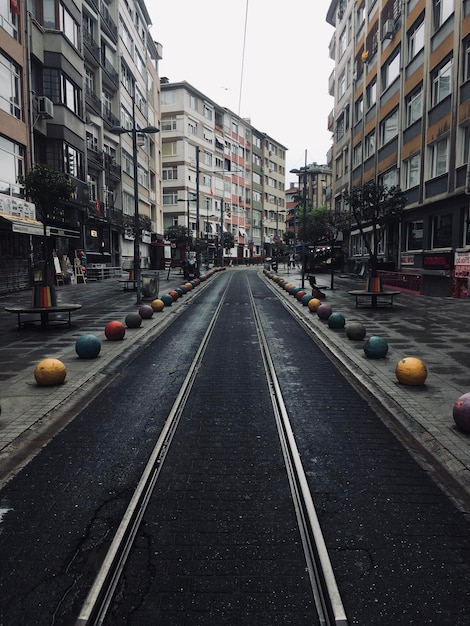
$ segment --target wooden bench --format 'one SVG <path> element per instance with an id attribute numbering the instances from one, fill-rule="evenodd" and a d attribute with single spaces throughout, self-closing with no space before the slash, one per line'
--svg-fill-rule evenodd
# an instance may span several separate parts
<path id="1" fill-rule="evenodd" d="M 372 307 L 374 302 L 372 300 L 375 296 L 376 300 L 376 304 L 373 306 L 379 306 L 381 305 L 393 307 L 393 301 L 394 297 L 400 295 L 400 291 L 387 290 L 379 292 L 374 292 L 363 290 L 352 290 L 347 292 L 348 294 L 355 297 L 356 303 L 356 309 L 362 302 L 368 302 L 367 306 Z"/>
<path id="2" fill-rule="evenodd" d="M 79 304 L 61 304 L 53 307 L 38 307 L 16 306 L 11 306 L 5 307 L 5 311 L 17 314 L 18 326 L 19 328 L 30 323 L 40 322 L 41 327 L 47 327 L 56 324 L 68 324 L 69 328 L 71 325 L 71 313 L 78 310 L 83 306 Z M 61 313 L 67 313 L 66 319 L 50 319 L 50 315 L 60 314 Z M 36 319 L 22 319 L 22 316 L 35 317 Z"/>
<path id="3" fill-rule="evenodd" d="M 126 290 L 136 290 L 136 285 L 137 281 L 133 279 L 119 279 L 119 283 L 123 284 L 123 289 Z"/>

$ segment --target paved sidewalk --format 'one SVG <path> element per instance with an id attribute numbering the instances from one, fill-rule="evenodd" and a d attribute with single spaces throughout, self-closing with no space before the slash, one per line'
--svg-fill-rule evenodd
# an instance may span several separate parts
<path id="1" fill-rule="evenodd" d="M 343 313 L 347 322 L 359 320 L 367 329 L 367 337 L 378 334 L 388 341 L 389 351 L 385 359 L 368 359 L 363 350 L 363 341 L 348 341 L 344 330 L 334 330 L 272 281 L 264 277 L 273 288 L 292 303 L 301 317 L 318 339 L 349 373 L 353 382 L 366 391 L 371 399 L 383 408 L 392 428 L 399 431 L 410 447 L 427 460 L 432 471 L 443 476 L 452 495 L 470 512 L 470 435 L 458 430 L 451 415 L 456 398 L 470 391 L 470 335 L 467 330 L 470 311 L 470 301 L 399 294 L 392 308 L 355 308 L 355 299 L 346 292 L 361 287 L 364 280 L 335 275 L 335 290 L 326 290 L 326 300 L 335 311 Z M 35 448 L 48 428 L 55 428 L 74 405 L 85 406 L 92 390 L 101 385 L 172 321 L 199 292 L 209 286 L 215 275 L 161 313 L 156 313 L 138 329 L 127 329 L 125 339 L 119 342 L 106 341 L 104 334 L 104 325 L 113 318 L 123 322 L 127 313 L 136 310 L 135 293 L 124 291 L 116 279 L 79 285 L 59 287 L 59 297 L 62 301 L 83 303 L 83 308 L 72 317 L 73 328 L 60 327 L 48 330 L 17 328 L 15 316 L 4 311 L 4 307 L 30 298 L 29 292 L 0 297 L 0 348 L 2 356 L 0 368 L 0 465 L 8 467 L 30 447 Z M 33 373 L 36 362 L 48 356 L 62 359 L 68 368 L 65 384 L 57 387 L 41 387 L 36 384 Z M 414 356 L 423 360 L 429 369 L 425 386 L 409 387 L 399 384 L 395 375 L 396 363 L 405 356 Z M 100 356 L 93 360 L 79 359 L 75 351 L 76 338 L 85 333 L 96 334 L 102 341 Z M 167 272 L 160 272 L 160 295 L 185 282 L 178 270 L 172 270 L 167 281 Z M 279 267 L 278 275 L 301 287 L 302 279 L 299 270 L 292 271 Z M 317 282 L 328 286 L 330 278 L 326 275 L 317 275 Z M 310 286 L 306 278 L 304 284 L 308 291 Z M 239 271 L 244 268 L 233 268 L 226 271 Z M 249 270 L 262 272 L 259 267 Z M 2 470 L 0 477 L 8 475 Z"/>

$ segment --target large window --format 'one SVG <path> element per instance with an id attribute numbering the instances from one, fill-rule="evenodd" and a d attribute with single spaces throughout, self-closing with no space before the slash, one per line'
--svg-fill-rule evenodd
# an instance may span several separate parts
<path id="1" fill-rule="evenodd" d="M 366 136 L 365 141 L 365 153 L 363 157 L 368 158 L 374 154 L 375 152 L 376 140 L 375 131 Z"/>
<path id="2" fill-rule="evenodd" d="M 436 105 L 449 95 L 450 95 L 451 91 L 452 67 L 452 59 L 445 62 L 432 71 L 431 76 L 432 89 L 431 98 L 432 107 Z"/>
<path id="3" fill-rule="evenodd" d="M 387 89 L 398 77 L 400 72 L 400 52 L 398 51 L 392 58 L 387 61 L 382 69 L 382 82 L 383 90 Z"/>
<path id="4" fill-rule="evenodd" d="M 429 146 L 429 177 L 432 178 L 442 175 L 448 171 L 448 139 L 446 138 Z"/>
<path id="5" fill-rule="evenodd" d="M 68 11 L 63 5 L 59 5 L 59 23 L 60 29 L 73 45 L 76 49 L 80 50 L 80 36 L 79 27 L 78 23 L 74 20 L 72 16 Z"/>
<path id="6" fill-rule="evenodd" d="M 20 68 L 12 61 L 7 57 L 0 53 L 0 109 L 20 120 L 22 116 L 21 101 L 22 103 L 21 91 Z"/>
<path id="7" fill-rule="evenodd" d="M 433 0 L 433 13 L 434 27 L 436 31 L 450 16 L 454 10 L 454 0 Z"/>
<path id="8" fill-rule="evenodd" d="M 11 0 L 0 0 L 0 27 L 8 33 L 12 38 L 18 39 L 18 15 L 12 11 L 12 5 Z M 19 7 L 19 0 L 18 5 Z"/>
<path id="9" fill-rule="evenodd" d="M 418 220 L 416 221 L 408 222 L 406 225 L 406 250 L 418 250 L 423 249 L 423 220 Z"/>
<path id="10" fill-rule="evenodd" d="M 407 127 L 411 125 L 422 117 L 422 84 L 406 97 L 406 125 Z"/>
<path id="11" fill-rule="evenodd" d="M 380 124 L 380 142 L 382 146 L 397 136 L 398 132 L 398 109 L 395 109 L 392 113 L 385 118 Z"/>
<path id="12" fill-rule="evenodd" d="M 452 244 L 452 232 L 453 216 L 451 213 L 433 217 L 432 222 L 432 248 L 449 248 Z"/>
<path id="13" fill-rule="evenodd" d="M 463 80 L 465 81 L 470 80 L 470 37 L 463 42 Z"/>
<path id="14" fill-rule="evenodd" d="M 367 107 L 369 108 L 373 106 L 376 102 L 377 91 L 376 86 L 377 88 L 376 80 L 374 80 L 367 86 L 366 91 L 366 97 Z"/>
<path id="15" fill-rule="evenodd" d="M 405 177 L 404 184 L 404 189 L 409 189 L 416 186 L 420 184 L 420 169 L 421 157 L 420 153 L 419 153 L 412 156 L 404 161 L 404 166 L 405 170 L 404 177 Z"/>
<path id="16" fill-rule="evenodd" d="M 424 18 L 420 23 L 415 25 L 409 33 L 408 38 L 408 61 L 411 61 L 424 47 Z"/>
<path id="17" fill-rule="evenodd" d="M 162 173 L 162 178 L 164 181 L 169 180 L 177 180 L 178 176 L 178 170 L 177 166 L 172 166 L 174 167 L 163 168 Z"/>
<path id="18" fill-rule="evenodd" d="M 19 195 L 19 188 L 17 185 L 18 178 L 25 174 L 24 165 L 25 151 L 24 147 L 4 137 L 0 136 L 0 161 L 1 165 L 0 180 L 0 192 L 10 195 Z"/>

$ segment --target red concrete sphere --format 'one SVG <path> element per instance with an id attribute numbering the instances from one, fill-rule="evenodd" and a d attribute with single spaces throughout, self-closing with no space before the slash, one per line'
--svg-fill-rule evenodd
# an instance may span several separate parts
<path id="1" fill-rule="evenodd" d="M 306 293 L 304 290 L 299 290 L 295 295 L 296 299 L 299 301 L 301 301 L 303 296 L 307 294 Z"/>
<path id="2" fill-rule="evenodd" d="M 107 323 L 105 327 L 105 335 L 108 340 L 112 341 L 116 341 L 124 339 L 126 329 L 123 323 L 118 321 L 114 320 Z"/>
<path id="3" fill-rule="evenodd" d="M 171 297 L 172 297 L 173 301 L 176 301 L 179 297 L 179 295 L 177 291 L 175 290 L 171 290 L 168 292 Z"/>

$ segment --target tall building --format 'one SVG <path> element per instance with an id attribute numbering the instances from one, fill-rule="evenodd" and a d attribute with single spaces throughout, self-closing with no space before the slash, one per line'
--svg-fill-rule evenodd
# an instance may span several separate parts
<path id="1" fill-rule="evenodd" d="M 95 266 L 120 267 L 122 262 L 133 258 L 133 218 L 137 209 L 141 219 L 140 263 L 145 266 L 149 257 L 151 234 L 163 229 L 161 200 L 159 135 L 138 133 L 137 158 L 138 194 L 135 200 L 134 188 L 132 127 L 139 129 L 160 124 L 160 104 L 158 65 L 162 50 L 149 36 L 150 19 L 143 0 L 86 0 L 82 1 L 11 0 L 0 5 L 0 37 L 3 67 L 2 92 L 6 95 L 0 99 L 0 144 L 1 148 L 0 192 L 5 196 L 0 207 L 0 256 L 8 278 L 0 277 L 0 292 L 23 288 L 41 277 L 44 233 L 49 253 L 72 258 L 81 250 L 86 252 L 90 274 Z M 36 164 L 43 164 L 66 175 L 75 186 L 75 193 L 61 208 L 45 207 L 43 216 L 24 196 L 24 190 L 17 181 Z M 126 130 L 122 135 L 114 134 L 118 126 Z"/>
<path id="2" fill-rule="evenodd" d="M 399 186 L 405 192 L 408 202 L 400 225 L 384 227 L 380 243 L 380 258 L 384 268 L 403 274 L 403 284 L 418 285 L 422 293 L 444 296 L 467 296 L 470 243 L 470 223 L 468 195 L 470 112 L 468 105 L 470 89 L 470 2 L 449 0 L 332 0 L 326 20 L 336 28 L 330 46 L 330 56 L 336 62 L 329 87 L 334 99 L 334 109 L 328 120 L 334 135 L 332 155 L 333 179 L 333 204 L 342 207 L 342 191 L 373 180 L 388 187 Z M 350 269 L 360 269 L 368 259 L 359 231 L 352 230 L 350 240 Z"/>
<path id="3" fill-rule="evenodd" d="M 253 127 L 249 121 L 220 106 L 187 82 L 172 83 L 162 78 L 161 93 L 162 163 L 164 227 L 181 226 L 187 228 L 202 250 L 203 262 L 216 263 L 242 263 L 262 260 L 265 245 L 275 235 L 276 215 L 284 203 L 285 148 Z M 233 235 L 234 248 L 224 248 L 224 232 Z"/>

